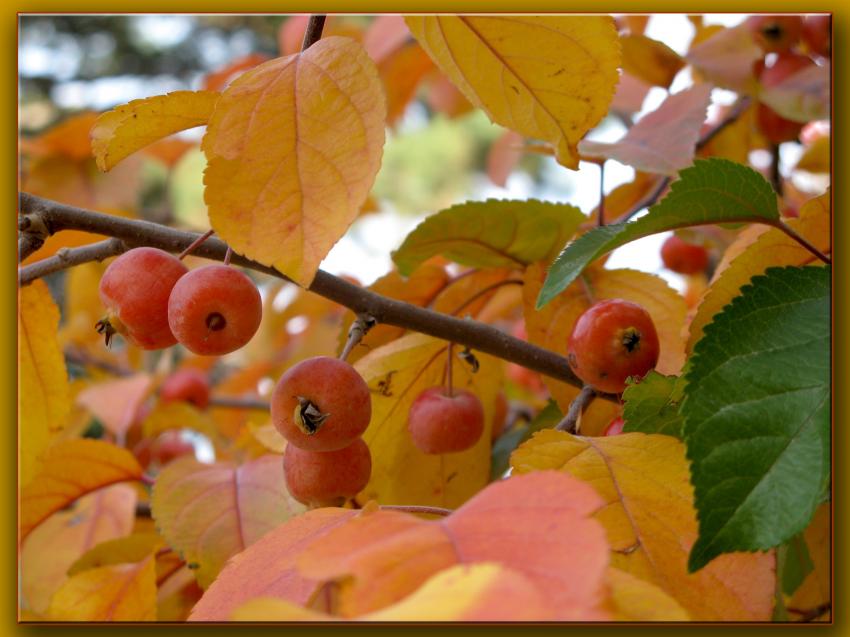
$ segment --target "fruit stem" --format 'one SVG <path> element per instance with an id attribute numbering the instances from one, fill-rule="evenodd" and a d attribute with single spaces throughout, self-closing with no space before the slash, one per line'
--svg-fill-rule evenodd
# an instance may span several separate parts
<path id="1" fill-rule="evenodd" d="M 180 253 L 177 258 L 180 260 L 182 260 L 204 242 L 211 237 L 215 230 L 211 229 L 201 235 Z"/>
<path id="2" fill-rule="evenodd" d="M 227 248 L 223 262 L 224 265 L 229 266 L 230 264 L 233 251 L 230 245 L 228 245 Z"/>
<path id="3" fill-rule="evenodd" d="M 578 434 L 579 430 L 578 421 L 580 416 L 590 403 L 595 396 L 595 389 L 590 385 L 584 385 L 579 393 L 571 403 L 566 416 L 555 426 L 555 430 L 564 431 L 573 434 Z"/>
<path id="4" fill-rule="evenodd" d="M 777 228 L 793 239 L 819 259 L 825 263 L 831 265 L 831 258 L 824 254 L 816 247 L 793 229 L 790 225 L 786 224 L 783 220 L 780 219 L 775 222 L 768 224 Z"/>
<path id="5" fill-rule="evenodd" d="M 452 375 L 453 367 L 452 362 L 454 342 L 450 342 L 447 351 L 446 374 L 445 372 L 446 380 L 446 394 L 449 398 L 453 396 L 453 380 Z"/>
<path id="6" fill-rule="evenodd" d="M 452 514 L 454 510 L 445 508 L 420 505 L 380 505 L 380 510 L 434 515 L 443 516 L 448 516 Z"/>

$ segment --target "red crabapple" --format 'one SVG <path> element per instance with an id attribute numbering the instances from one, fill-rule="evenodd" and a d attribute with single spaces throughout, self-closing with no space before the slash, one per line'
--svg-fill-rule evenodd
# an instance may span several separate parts
<path id="1" fill-rule="evenodd" d="M 467 391 L 454 389 L 452 396 L 447 395 L 444 387 L 437 386 L 426 389 L 412 403 L 408 415 L 408 429 L 417 448 L 427 454 L 440 454 L 464 451 L 472 447 L 482 435 L 484 427 L 484 413 L 480 400 L 473 394 Z"/>
<path id="2" fill-rule="evenodd" d="M 803 32 L 803 19 L 799 16 L 787 16 L 762 15 L 749 17 L 745 23 L 757 44 L 761 47 L 764 52 L 779 52 L 788 51 L 800 38 Z"/>
<path id="3" fill-rule="evenodd" d="M 193 353 L 201 355 L 223 355 L 239 349 L 248 343 L 259 327 L 262 315 L 262 302 L 259 292 L 250 278 L 235 268 L 225 265 L 216 264 L 202 267 L 191 271 L 180 279 L 174 287 L 168 302 L 168 322 L 177 340 Z"/>
<path id="4" fill-rule="evenodd" d="M 188 271 L 185 265 L 173 255 L 155 248 L 139 247 L 130 250 L 119 256 L 107 267 L 99 284 L 99 296 L 107 310 L 107 317 L 97 324 L 98 331 L 105 334 L 107 345 L 115 332 L 120 333 L 128 342 L 148 350 L 164 348 L 175 344 L 177 340 L 169 327 L 168 316 L 168 300 L 174 286 Z"/>
<path id="5" fill-rule="evenodd" d="M 618 416 L 611 421 L 604 431 L 603 435 L 608 436 L 617 435 L 623 432 L 624 425 L 624 421 L 622 417 Z"/>
<path id="6" fill-rule="evenodd" d="M 371 473 L 371 455 L 368 447 L 362 438 L 356 438 L 349 445 L 337 450 L 322 452 L 301 449 L 291 443 L 286 446 L 283 460 L 285 480 L 290 495 L 298 501 L 311 507 L 326 506 L 340 506 L 348 499 L 354 497 L 368 484 Z"/>
<path id="7" fill-rule="evenodd" d="M 672 271 L 681 274 L 694 274 L 705 270 L 709 261 L 709 253 L 703 246 L 686 242 L 674 234 L 664 241 L 661 250 L 661 257 L 665 266 Z"/>
<path id="8" fill-rule="evenodd" d="M 280 378 L 274 390 L 271 401 L 272 422 L 280 432 L 293 446 L 312 451 L 332 451 L 348 446 L 365 431 L 371 419 L 371 396 L 368 386 L 360 375 L 348 362 L 335 358 L 321 356 L 304 360 L 289 368 Z"/>
<path id="9" fill-rule="evenodd" d="M 208 406 L 210 397 L 210 387 L 207 374 L 197 368 L 187 367 L 175 372 L 165 379 L 160 389 L 159 397 L 162 402 L 185 401 L 193 404 L 200 409 L 204 409 Z"/>
<path id="10" fill-rule="evenodd" d="M 810 15 L 804 19 L 803 24 L 802 37 L 812 52 L 823 57 L 829 57 L 831 52 L 831 28 L 829 15 Z"/>
<path id="11" fill-rule="evenodd" d="M 626 381 L 630 376 L 642 377 L 657 364 L 659 353 L 659 342 L 656 330 L 648 312 L 637 304 L 620 299 L 611 299 L 596 303 L 578 317 L 568 341 L 568 362 L 574 373 L 584 382 L 603 392 L 620 393 L 625 389 Z"/>

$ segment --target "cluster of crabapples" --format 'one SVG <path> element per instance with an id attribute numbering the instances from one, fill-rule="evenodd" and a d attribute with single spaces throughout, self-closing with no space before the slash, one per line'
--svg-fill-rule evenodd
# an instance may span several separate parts
<path id="1" fill-rule="evenodd" d="M 160 349 L 180 343 L 195 354 L 213 356 L 228 354 L 243 347 L 256 333 L 262 317 L 262 301 L 258 290 L 249 277 L 231 266 L 219 264 L 204 266 L 190 271 L 178 257 L 156 248 L 138 246 L 117 257 L 107 268 L 100 282 L 99 291 L 101 300 L 107 309 L 107 317 L 98 323 L 98 330 L 106 335 L 107 344 L 114 333 L 119 333 L 131 343 L 147 350 Z"/>
<path id="2" fill-rule="evenodd" d="M 770 88 L 776 86 L 795 73 L 815 65 L 815 58 L 829 58 L 831 51 L 831 27 L 829 15 L 791 16 L 779 16 L 761 15 L 748 18 L 746 25 L 755 41 L 766 55 L 755 63 L 754 74 L 763 88 Z M 799 137 L 803 124 L 782 117 L 765 104 L 760 103 L 757 112 L 758 125 L 765 137 L 774 144 L 795 140 Z"/>

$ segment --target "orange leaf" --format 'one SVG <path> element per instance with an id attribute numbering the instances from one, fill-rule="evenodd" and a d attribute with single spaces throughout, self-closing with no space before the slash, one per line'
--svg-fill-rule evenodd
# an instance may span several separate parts
<path id="1" fill-rule="evenodd" d="M 295 559 L 307 545 L 320 539 L 333 529 L 357 515 L 358 511 L 333 508 L 320 508 L 298 516 L 270 531 L 256 542 L 230 560 L 193 609 L 188 621 L 227 621 L 235 609 L 248 600 L 264 596 L 278 597 L 300 604 L 306 604 L 319 586 L 319 582 L 304 577 L 295 567 Z"/>
<path id="2" fill-rule="evenodd" d="M 323 38 L 303 53 L 268 61 L 241 75 L 221 94 L 202 144 L 208 163 L 205 175 L 205 197 L 213 229 L 237 252 L 274 267 L 301 285 L 309 285 L 322 259 L 358 215 L 379 169 L 385 135 L 386 105 L 376 67 L 360 45 L 349 39 L 334 36 Z"/>
<path id="3" fill-rule="evenodd" d="M 209 74 L 204 79 L 203 86 L 204 90 L 211 91 L 222 91 L 232 79 L 240 73 L 252 68 L 268 60 L 269 56 L 259 53 L 252 53 L 238 58 L 217 71 Z"/>
<path id="4" fill-rule="evenodd" d="M 29 484 L 24 487 L 21 492 L 20 537 L 22 541 L 37 526 L 53 513 L 62 509 L 80 497 L 100 488 L 120 482 L 141 479 L 142 469 L 129 451 L 106 442 L 89 439 L 79 439 L 59 443 L 50 448 L 45 455 L 42 469 Z"/>
<path id="5" fill-rule="evenodd" d="M 617 68 L 620 63 L 620 47 L 612 18 L 605 16 L 409 16 L 406 21 L 412 33 L 441 69 L 471 102 L 486 112 L 492 121 L 530 137 L 544 140 L 554 145 L 559 163 L 571 169 L 578 169 L 578 154 L 574 146 L 606 113 L 618 79 Z"/>
<path id="6" fill-rule="evenodd" d="M 61 156 L 76 162 L 87 160 L 91 155 L 91 148 L 89 133 L 98 116 L 93 112 L 83 112 L 66 119 L 35 138 L 22 138 L 21 143 L 21 149 L 25 153 L 40 157 Z"/>
<path id="7" fill-rule="evenodd" d="M 664 43 L 647 37 L 641 34 L 621 35 L 620 42 L 622 49 L 623 71 L 654 86 L 668 88 L 679 71 L 685 66 L 685 62 L 677 53 Z"/>
<path id="8" fill-rule="evenodd" d="M 20 559 L 20 584 L 23 601 L 29 609 L 42 614 L 47 610 L 51 596 L 66 581 L 68 568 L 85 553 L 99 543 L 125 536 L 132 531 L 137 498 L 134 489 L 128 485 L 114 485 L 93 492 L 78 499 L 70 506 L 51 515 L 28 535 L 22 544 Z"/>
<path id="9" fill-rule="evenodd" d="M 158 140 L 145 148 L 144 151 L 147 156 L 152 157 L 162 162 L 167 167 L 173 169 L 178 162 L 189 150 L 197 147 L 197 143 L 175 137 L 171 137 Z"/>
<path id="10" fill-rule="evenodd" d="M 378 15 L 370 24 L 363 36 L 363 46 L 372 59 L 379 64 L 390 55 L 404 46 L 412 37 L 401 15 Z"/>
<path id="11" fill-rule="evenodd" d="M 77 403 L 90 411 L 104 426 L 108 430 L 117 436 L 124 436 L 129 428 L 133 423 L 139 407 L 147 395 L 153 382 L 150 376 L 142 372 L 129 377 L 107 381 L 91 385 L 77 395 Z"/>
<path id="12" fill-rule="evenodd" d="M 516 473 L 535 475 L 541 470 L 558 469 L 592 485 L 607 503 L 594 517 L 604 525 L 612 550 L 612 565 L 657 586 L 674 599 L 697 621 L 763 621 L 769 619 L 773 603 L 775 559 L 773 553 L 732 553 L 723 555 L 698 572 L 687 573 L 688 554 L 697 537 L 697 522 L 684 445 L 670 436 L 633 433 L 614 436 L 585 438 L 554 430 L 541 430 L 512 454 L 511 463 Z"/>
<path id="13" fill-rule="evenodd" d="M 113 565 L 90 569 L 73 576 L 53 595 L 48 612 L 50 619 L 61 621 L 156 621 L 156 596 L 155 563 L 152 555 L 137 563 Z"/>
<path id="14" fill-rule="evenodd" d="M 379 66 L 379 71 L 384 84 L 387 100 L 387 123 L 392 126 L 403 116 L 408 105 L 415 95 L 421 81 L 434 67 L 432 61 L 421 47 L 414 42 L 394 52 L 382 60 Z"/>
<path id="15" fill-rule="evenodd" d="M 504 188 L 508 179 L 524 153 L 523 146 L 524 138 L 518 133 L 507 129 L 491 146 L 487 158 L 487 175 L 494 184 Z"/>
<path id="16" fill-rule="evenodd" d="M 152 513 L 162 534 L 175 549 L 179 551 L 190 566 L 197 566 L 196 572 L 199 584 L 205 589 L 213 581 L 228 559 L 256 541 L 268 531 L 303 511 L 304 507 L 292 499 L 286 492 L 280 455 L 267 455 L 239 466 L 221 462 L 207 466 L 189 458 L 179 459 L 166 466 L 158 476 L 152 494 Z"/>
<path id="17" fill-rule="evenodd" d="M 702 83 L 669 96 L 657 109 L 641 118 L 639 122 L 630 128 L 624 137 L 614 143 L 610 143 L 582 140 L 578 147 L 583 156 L 605 159 L 613 159 L 642 171 L 659 174 L 674 175 L 693 162 L 695 147 L 711 96 L 712 85 Z"/>
<path id="18" fill-rule="evenodd" d="M 423 520 L 410 515 L 388 511 L 365 512 L 307 547 L 298 559 L 298 567 L 306 577 L 339 582 L 339 611 L 343 616 L 352 617 L 383 608 L 402 599 L 417 589 L 431 576 L 454 565 L 490 561 L 514 570 L 535 584 L 558 619 L 597 619 L 603 616 L 596 610 L 603 597 L 602 587 L 608 560 L 607 542 L 600 526 L 588 517 L 600 507 L 600 501 L 593 489 L 567 476 L 553 472 L 538 472 L 491 484 L 453 514 L 440 520 Z"/>
<path id="19" fill-rule="evenodd" d="M 20 290 L 19 297 L 18 331 L 20 376 L 19 381 L 20 482 L 23 486 L 31 481 L 41 466 L 41 458 L 55 436 L 63 429 L 65 419 L 70 410 L 70 391 L 65 363 L 57 338 L 59 311 L 44 281 L 38 280 Z"/>
<path id="20" fill-rule="evenodd" d="M 427 103 L 431 109 L 444 115 L 449 118 L 457 118 L 471 111 L 474 107 L 446 76 L 439 72 L 435 72 L 428 83 Z"/>
<path id="21" fill-rule="evenodd" d="M 703 297 L 689 328 L 690 334 L 687 345 L 689 352 L 702 336 L 704 328 L 722 308 L 740 293 L 740 288 L 754 276 L 761 274 L 769 267 L 787 265 L 803 266 L 816 261 L 811 253 L 779 229 L 766 229 L 759 227 L 743 231 L 738 240 L 729 246 L 714 275 L 709 289 Z M 783 220 L 793 229 L 822 251 L 831 252 L 831 232 L 830 193 L 828 192 L 804 204 L 799 217 Z"/>
<path id="22" fill-rule="evenodd" d="M 123 159 L 151 143 L 177 132 L 206 124 L 219 97 L 219 93 L 212 91 L 178 91 L 167 94 L 131 101 L 99 116 L 91 132 L 92 150 L 101 171 L 108 171 Z"/>

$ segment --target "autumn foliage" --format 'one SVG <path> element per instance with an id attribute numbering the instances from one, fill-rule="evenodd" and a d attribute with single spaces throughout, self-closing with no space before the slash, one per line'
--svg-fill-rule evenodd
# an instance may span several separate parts
<path id="1" fill-rule="evenodd" d="M 730 27 L 689 15 L 694 35 L 682 53 L 651 35 L 654 16 L 476 15 L 290 17 L 278 31 L 279 56 L 253 52 L 205 75 L 199 88 L 132 100 L 99 114 L 81 113 L 21 142 L 19 229 L 19 619 L 26 621 L 310 622 L 409 621 L 778 622 L 831 620 L 831 355 L 830 31 L 825 16 L 754 16 Z M 426 124 L 486 116 L 495 132 L 480 167 L 495 186 L 506 187 L 530 158 L 591 184 L 599 202 L 586 210 L 556 197 L 459 200 L 429 214 L 398 243 L 384 246 L 393 268 L 367 285 L 320 268 L 331 250 L 361 218 L 393 208 L 374 191 L 383 161 L 414 104 Z M 149 222 L 138 203 L 140 172 L 147 161 L 172 176 L 187 152 L 203 160 L 204 227 Z M 600 187 L 600 170 L 617 162 L 631 171 L 615 188 Z M 618 140 L 596 134 L 614 120 L 624 129 Z M 174 134 L 205 126 L 200 144 Z M 633 260 L 621 268 L 608 259 L 618 249 Z"/>

